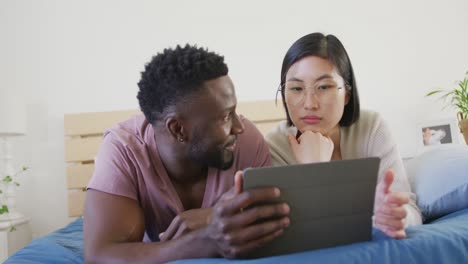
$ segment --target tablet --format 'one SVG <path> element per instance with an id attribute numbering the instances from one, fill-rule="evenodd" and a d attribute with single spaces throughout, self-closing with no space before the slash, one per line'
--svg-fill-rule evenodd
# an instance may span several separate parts
<path id="1" fill-rule="evenodd" d="M 283 234 L 265 246 L 254 251 L 247 257 L 252 258 L 277 255 L 330 247 L 371 240 L 373 207 L 379 167 L 380 159 L 374 157 L 360 159 L 335 161 L 320 163 L 245 169 L 243 175 L 243 190 L 259 187 L 274 186 L 282 190 L 279 199 L 266 202 L 286 202 L 290 207 L 290 224 Z"/>

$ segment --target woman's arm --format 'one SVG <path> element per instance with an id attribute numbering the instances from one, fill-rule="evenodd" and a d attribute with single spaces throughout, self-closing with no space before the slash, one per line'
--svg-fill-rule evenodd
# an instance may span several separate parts
<path id="1" fill-rule="evenodd" d="M 389 191 L 400 192 L 408 195 L 409 201 L 404 207 L 407 213 L 405 220 L 405 226 L 409 226 L 422 224 L 422 218 L 421 213 L 416 203 L 416 196 L 412 191 L 397 145 L 392 136 L 389 128 L 384 120 L 380 117 L 378 117 L 369 138 L 368 147 L 368 156 L 377 156 L 381 158 L 381 162 L 379 172 L 379 182 L 383 180 L 386 173 L 390 170 L 392 170 L 394 175 L 394 179 Z"/>

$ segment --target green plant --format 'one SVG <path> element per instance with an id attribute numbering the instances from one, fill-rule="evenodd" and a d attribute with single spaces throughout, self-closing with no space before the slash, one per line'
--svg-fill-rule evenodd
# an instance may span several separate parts
<path id="1" fill-rule="evenodd" d="M 6 190 L 13 185 L 15 187 L 21 186 L 20 185 L 20 183 L 16 181 L 16 178 L 23 173 L 29 169 L 28 167 L 24 166 L 21 169 L 15 173 L 11 175 L 6 175 L 2 178 L 0 180 L 0 215 L 9 213 L 9 208 L 5 201 L 6 199 L 7 192 Z M 16 227 L 11 227 L 10 231 L 14 231 Z"/>
<path id="2" fill-rule="evenodd" d="M 451 106 L 455 108 L 460 112 L 463 119 L 468 119 L 468 71 L 466 71 L 463 81 L 457 81 L 457 87 L 451 90 L 445 90 L 441 89 L 432 91 L 427 94 L 426 93 L 426 97 L 431 96 L 438 94 L 443 94 L 439 99 L 446 101 L 446 107 Z"/>

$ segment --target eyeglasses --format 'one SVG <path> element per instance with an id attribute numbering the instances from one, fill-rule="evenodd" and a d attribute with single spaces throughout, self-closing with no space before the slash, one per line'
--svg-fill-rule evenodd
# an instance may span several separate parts
<path id="1" fill-rule="evenodd" d="M 285 98 L 287 105 L 297 106 L 304 103 L 305 99 L 307 95 L 307 90 L 309 90 L 310 95 L 316 95 L 319 100 L 324 101 L 331 100 L 337 97 L 338 91 L 344 87 L 339 87 L 335 85 L 328 85 L 330 84 L 324 85 L 324 84 L 311 87 L 306 87 L 302 84 L 300 85 L 296 83 L 287 83 L 279 86 L 278 91 L 284 91 Z"/>

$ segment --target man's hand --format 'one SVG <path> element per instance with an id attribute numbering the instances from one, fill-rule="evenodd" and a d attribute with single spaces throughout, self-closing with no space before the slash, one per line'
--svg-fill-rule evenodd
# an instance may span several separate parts
<path id="1" fill-rule="evenodd" d="M 284 229 L 289 225 L 290 221 L 287 216 L 290 210 L 288 205 L 283 203 L 277 204 L 271 204 L 255 206 L 257 203 L 278 198 L 280 194 L 279 189 L 272 187 L 259 188 L 241 192 L 242 184 L 242 172 L 240 171 L 235 174 L 235 185 L 229 192 L 225 193 L 218 203 L 214 206 L 211 221 L 205 231 L 205 235 L 218 254 L 224 257 L 229 258 L 239 257 L 244 255 L 256 248 L 260 247 L 266 244 L 283 233 Z"/>
<path id="2" fill-rule="evenodd" d="M 408 194 L 401 192 L 391 192 L 390 187 L 394 179 L 393 171 L 390 170 L 386 172 L 383 180 L 377 185 L 374 211 L 374 225 L 389 236 L 398 239 L 406 238 L 405 225 L 405 219 L 407 215 L 407 211 L 403 206 L 409 203 L 409 198 Z"/>
<path id="3" fill-rule="evenodd" d="M 165 241 L 177 238 L 184 234 L 189 232 L 195 230 L 205 227 L 210 223 L 211 219 L 212 212 L 212 208 L 202 208 L 198 209 L 194 209 L 185 211 L 176 216 L 171 223 L 165 232 L 159 234 L 160 241 Z"/>
<path id="4" fill-rule="evenodd" d="M 305 131 L 296 141 L 296 136 L 289 134 L 289 142 L 297 162 L 301 164 L 307 163 L 311 163 L 322 162 L 330 161 L 333 153 L 334 147 L 333 141 L 328 137 L 323 136 L 321 133 L 309 131 Z"/>
<path id="5" fill-rule="evenodd" d="M 185 211 L 181 213 L 174 218 L 169 226 L 166 231 L 159 234 L 160 241 L 166 241 L 180 237 L 180 236 L 189 232 L 195 230 L 205 227 L 211 222 L 211 218 L 213 210 L 213 208 L 201 208 L 199 209 L 194 209 Z M 234 196 L 242 191 L 242 179 L 241 177 L 235 182 L 235 186 L 221 197 L 219 200 L 220 201 L 231 199 Z"/>

